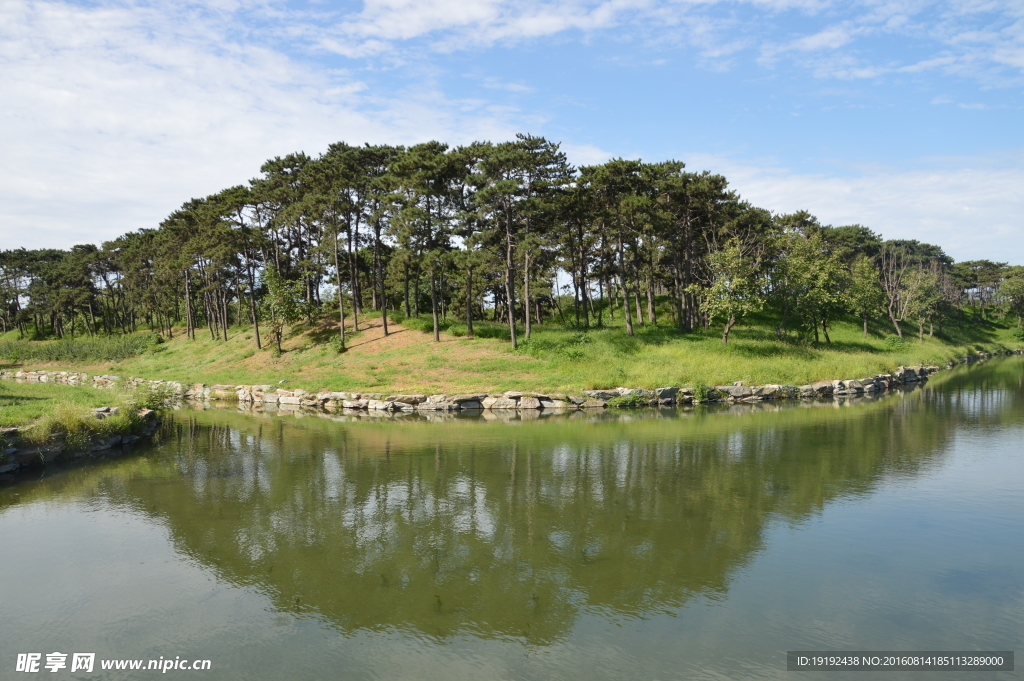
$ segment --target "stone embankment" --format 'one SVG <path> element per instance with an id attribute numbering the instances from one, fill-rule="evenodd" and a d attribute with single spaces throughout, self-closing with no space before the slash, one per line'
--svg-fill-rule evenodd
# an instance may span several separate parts
<path id="1" fill-rule="evenodd" d="M 582 391 L 578 394 L 508 391 L 503 393 L 425 394 L 391 394 L 359 392 L 310 392 L 300 389 L 287 389 L 272 385 L 211 385 L 149 380 L 103 375 L 93 376 L 80 372 L 58 371 L 0 371 L 0 379 L 112 388 L 116 386 L 164 391 L 168 401 L 235 401 L 241 404 L 274 406 L 283 410 L 307 408 L 332 410 L 397 411 L 548 410 L 601 409 L 611 406 L 666 406 L 722 402 L 759 402 L 768 400 L 852 396 L 881 392 L 896 386 L 918 382 L 939 369 L 933 366 L 899 367 L 894 373 L 854 379 L 823 381 L 801 386 L 787 385 L 746 386 L 741 381 L 732 385 L 696 388 L 666 387 L 650 390 L 635 388 L 620 388 Z"/>
<path id="2" fill-rule="evenodd" d="M 0 475 L 15 473 L 20 470 L 64 460 L 75 459 L 87 456 L 102 456 L 114 450 L 120 451 L 153 435 L 160 423 L 157 413 L 149 409 L 140 409 L 138 413 L 139 423 L 134 432 L 118 434 L 94 434 L 83 443 L 68 442 L 64 433 L 54 433 L 42 442 L 35 441 L 30 431 L 36 426 L 0 428 Z M 102 420 L 118 414 L 119 407 L 93 408 L 87 417 Z"/>
<path id="3" fill-rule="evenodd" d="M 652 390 L 636 388 L 615 388 L 582 391 L 578 394 L 511 391 L 497 393 L 433 394 L 388 394 L 368 392 L 314 392 L 271 385 L 186 384 L 179 382 L 89 374 L 71 371 L 47 371 L 1 370 L 0 379 L 110 388 L 145 389 L 163 392 L 169 404 L 182 400 L 196 402 L 235 401 L 243 405 L 274 407 L 281 410 L 316 409 L 335 411 L 346 410 L 377 412 L 441 412 L 487 410 L 514 410 L 519 411 L 593 409 L 623 406 L 666 406 L 724 402 L 759 402 L 773 400 L 847 397 L 883 392 L 894 387 L 924 380 L 940 368 L 934 366 L 899 367 L 895 372 L 861 378 L 822 381 L 800 386 L 775 384 L 752 386 L 739 382 L 732 385 L 691 388 L 681 387 L 665 387 Z M 976 355 L 960 357 L 949 364 L 968 363 L 991 357 L 989 353 L 981 352 Z M 1022 354 L 1019 350 L 1006 354 Z"/>

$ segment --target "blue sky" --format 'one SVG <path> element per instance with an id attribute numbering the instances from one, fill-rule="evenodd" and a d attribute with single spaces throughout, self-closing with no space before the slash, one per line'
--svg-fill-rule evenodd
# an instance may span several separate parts
<path id="1" fill-rule="evenodd" d="M 574 164 L 596 163 L 615 156 L 683 160 L 690 169 L 724 173 L 744 198 L 778 213 L 808 208 L 827 224 L 863 223 L 891 238 L 916 238 L 940 244 L 957 259 L 987 258 L 1024 263 L 1024 1 L 831 2 L 827 0 L 678 1 L 668 0 L 549 1 L 383 0 L 355 3 L 218 0 L 211 2 L 80 2 L 0 0 L 0 247 L 39 247 L 103 241 L 129 230 L 153 226 L 182 202 L 250 179 L 264 159 L 298 150 L 319 154 L 331 141 L 409 143 L 436 138 L 456 144 L 529 132 L 561 141 Z"/>

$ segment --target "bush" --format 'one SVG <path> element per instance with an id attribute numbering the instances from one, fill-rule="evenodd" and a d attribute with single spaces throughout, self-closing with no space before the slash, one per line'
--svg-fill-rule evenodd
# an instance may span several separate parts
<path id="1" fill-rule="evenodd" d="M 163 340 L 159 335 L 150 333 L 140 333 L 121 336 L 104 336 L 47 341 L 9 340 L 0 342 L 0 357 L 17 362 L 24 361 L 62 362 L 77 363 L 95 361 L 121 361 L 148 352 L 155 352 L 162 349 Z"/>
<path id="2" fill-rule="evenodd" d="M 495 324 L 475 323 L 474 328 L 474 336 L 477 338 L 482 338 L 497 339 L 507 341 L 511 341 L 511 333 L 508 326 L 500 326 Z"/>
<path id="3" fill-rule="evenodd" d="M 625 396 L 615 397 L 608 400 L 606 405 L 614 407 L 638 407 L 647 406 L 648 400 L 638 395 L 629 395 Z"/>
<path id="4" fill-rule="evenodd" d="M 894 334 L 889 334 L 884 340 L 884 346 L 887 351 L 893 352 L 897 352 L 905 349 L 907 344 L 906 340 Z"/>

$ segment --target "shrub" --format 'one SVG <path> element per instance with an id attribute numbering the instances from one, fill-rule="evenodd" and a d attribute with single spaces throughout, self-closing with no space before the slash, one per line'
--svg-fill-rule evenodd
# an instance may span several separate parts
<path id="1" fill-rule="evenodd" d="M 905 340 L 897 335 L 891 334 L 884 339 L 884 346 L 887 351 L 895 352 L 900 351 L 905 349 L 907 344 Z"/>
<path id="2" fill-rule="evenodd" d="M 606 405 L 616 407 L 639 407 L 648 405 L 648 400 L 638 395 L 629 395 L 627 396 L 614 397 L 608 400 Z"/>
<path id="3" fill-rule="evenodd" d="M 95 361 L 121 361 L 148 352 L 156 352 L 162 350 L 163 339 L 159 335 L 150 333 L 140 333 L 121 336 L 104 336 L 47 341 L 9 340 L 0 342 L 0 356 L 16 362 L 21 361 L 67 362 L 72 363 Z"/>
<path id="4" fill-rule="evenodd" d="M 694 400 L 703 402 L 703 401 L 707 400 L 709 395 L 712 388 L 708 386 L 701 384 L 697 384 L 693 390 Z"/>

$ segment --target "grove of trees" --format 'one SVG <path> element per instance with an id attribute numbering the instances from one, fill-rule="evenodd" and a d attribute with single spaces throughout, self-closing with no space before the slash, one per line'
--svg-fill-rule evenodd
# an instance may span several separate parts
<path id="1" fill-rule="evenodd" d="M 256 347 L 280 347 L 286 326 L 300 320 L 334 324 L 340 350 L 346 346 L 346 326 L 358 331 L 370 310 L 387 320 L 430 314 L 436 341 L 442 319 L 458 318 L 472 336 L 474 319 L 503 323 L 513 348 L 540 323 L 552 318 L 584 330 L 618 318 L 632 336 L 637 326 L 670 324 L 681 333 L 716 326 L 727 344 L 731 329 L 753 312 L 773 314 L 777 336 L 830 341 L 829 329 L 837 319 L 854 317 L 864 323 L 884 321 L 897 336 L 933 334 L 950 317 L 1013 315 L 1019 328 L 1024 310 L 1024 268 L 985 260 L 956 263 L 937 246 L 916 241 L 887 241 L 863 225 L 825 226 L 806 211 L 780 216 L 742 200 L 719 174 L 687 172 L 683 163 L 615 159 L 600 165 L 572 168 L 556 142 L 521 134 L 511 141 L 452 147 L 436 141 L 408 147 L 334 144 L 318 157 L 297 153 L 267 161 L 250 183 L 186 202 L 157 226 L 129 233 L 100 246 L 0 251 L 0 331 L 40 337 L 128 333 L 147 326 L 171 337 L 176 330 L 227 340 L 233 326 L 253 327 Z M 671 320 L 658 319 L 669 308 Z"/>

